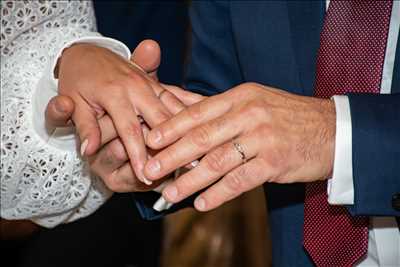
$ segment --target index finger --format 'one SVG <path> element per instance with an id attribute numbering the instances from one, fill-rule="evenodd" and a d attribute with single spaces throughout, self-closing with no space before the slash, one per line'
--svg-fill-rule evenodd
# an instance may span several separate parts
<path id="1" fill-rule="evenodd" d="M 132 166 L 137 176 L 141 181 L 146 182 L 147 180 L 144 175 L 143 172 L 144 165 L 147 160 L 147 152 L 144 141 L 144 137 L 142 131 L 141 125 L 137 117 L 134 106 L 126 99 L 116 103 L 116 101 L 112 101 L 109 103 L 104 103 L 107 112 L 111 117 L 117 131 L 124 145 Z M 125 116 L 121 116 L 122 113 Z"/>

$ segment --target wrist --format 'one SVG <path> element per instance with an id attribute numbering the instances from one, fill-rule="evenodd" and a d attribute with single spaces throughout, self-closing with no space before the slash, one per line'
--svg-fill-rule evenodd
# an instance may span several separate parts
<path id="1" fill-rule="evenodd" d="M 75 43 L 68 47 L 63 50 L 62 51 L 60 57 L 58 57 L 56 64 L 53 70 L 53 75 L 55 79 L 57 79 L 59 78 L 60 66 L 63 58 L 65 58 L 67 53 L 65 52 L 73 50 L 78 47 L 78 49 L 83 45 L 87 45 L 84 43 Z"/>
<path id="2" fill-rule="evenodd" d="M 67 58 L 73 58 L 73 60 L 78 59 L 82 59 L 82 56 L 93 51 L 105 49 L 105 48 L 97 46 L 98 45 L 87 43 L 76 43 L 66 48 L 62 51 L 60 56 L 58 59 L 53 71 L 54 78 L 58 79 L 60 74 L 60 70 Z"/>
<path id="3" fill-rule="evenodd" d="M 129 60 L 131 56 L 131 51 L 126 45 L 119 41 L 111 38 L 99 36 L 89 36 L 87 37 L 83 37 L 75 39 L 67 43 L 62 47 L 53 60 L 51 66 L 52 66 L 51 70 L 53 74 L 52 79 L 55 84 L 57 84 L 57 79 L 59 76 L 59 68 L 61 61 L 60 59 L 63 52 L 66 51 L 73 46 L 76 46 L 80 44 L 90 45 L 91 47 L 100 48 L 105 48 L 124 58 Z"/>
<path id="4" fill-rule="evenodd" d="M 322 105 L 324 108 L 324 112 L 322 113 L 323 117 L 323 121 L 325 122 L 323 136 L 320 138 L 325 139 L 324 146 L 325 157 L 323 165 L 324 165 L 323 172 L 323 179 L 327 179 L 332 176 L 334 163 L 335 153 L 336 131 L 336 113 L 335 104 L 332 99 L 324 99 Z"/>

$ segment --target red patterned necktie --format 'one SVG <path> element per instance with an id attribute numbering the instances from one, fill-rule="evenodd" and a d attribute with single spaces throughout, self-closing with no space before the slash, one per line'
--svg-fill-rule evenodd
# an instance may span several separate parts
<path id="1" fill-rule="evenodd" d="M 332 1 L 326 15 L 320 41 L 320 46 L 317 61 L 315 96 L 324 98 L 328 98 L 334 95 L 342 95 L 349 92 L 366 93 L 379 93 L 392 5 L 392 1 L 360 1 Z M 368 218 L 362 217 L 352 217 L 345 207 L 329 205 L 327 201 L 327 182 L 323 181 L 306 185 L 304 216 L 304 246 L 316 266 L 323 267 L 353 266 L 360 258 L 366 254 L 368 247 Z"/>

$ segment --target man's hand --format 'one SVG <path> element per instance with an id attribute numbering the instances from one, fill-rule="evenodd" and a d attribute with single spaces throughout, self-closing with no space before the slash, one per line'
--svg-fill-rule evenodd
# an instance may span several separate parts
<path id="1" fill-rule="evenodd" d="M 194 193 L 212 185 L 195 200 L 195 207 L 201 211 L 213 209 L 233 198 L 266 182 L 284 183 L 307 182 L 325 179 L 330 175 L 333 167 L 335 135 L 335 108 L 332 100 L 301 96 L 253 83 L 246 83 L 221 94 L 206 99 L 189 107 L 172 118 L 151 130 L 147 137 L 147 145 L 156 150 L 164 149 L 147 162 L 145 169 L 145 176 L 153 181 L 196 159 L 203 157 L 198 166 L 181 176 L 163 190 L 163 196 L 167 201 L 175 203 L 180 201 Z"/>

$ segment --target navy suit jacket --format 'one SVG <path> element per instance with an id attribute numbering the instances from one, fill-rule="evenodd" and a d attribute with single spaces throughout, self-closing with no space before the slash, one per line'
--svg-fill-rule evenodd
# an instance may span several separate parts
<path id="1" fill-rule="evenodd" d="M 191 57 L 185 86 L 190 90 L 205 95 L 217 94 L 244 82 L 255 82 L 283 89 L 296 94 L 312 95 L 314 86 L 317 52 L 319 45 L 319 37 L 325 12 L 325 1 L 309 1 L 199 2 L 193 1 L 191 9 L 191 19 L 193 31 Z M 380 216 L 400 216 L 400 212 L 392 207 L 392 197 L 400 192 L 400 46 L 398 41 L 391 95 L 349 94 L 352 123 L 353 147 L 353 170 L 355 194 L 355 204 L 347 208 L 354 215 Z M 304 184 L 292 184 L 288 185 L 266 184 L 265 189 L 268 206 L 273 246 L 273 262 L 275 266 L 312 266 L 311 262 L 302 246 L 303 232 L 303 224 Z M 139 205 L 143 214 L 148 218 L 161 216 L 148 208 L 151 202 L 141 201 Z"/>
<path id="2" fill-rule="evenodd" d="M 118 39 L 127 45 L 131 49 L 135 48 L 143 39 L 152 39 L 158 42 L 163 49 L 161 57 L 161 64 L 158 70 L 158 75 L 159 79 L 168 84 L 181 84 L 183 75 L 183 64 L 186 47 L 186 43 L 182 40 L 186 39 L 186 35 L 188 28 L 188 18 L 187 3 L 184 1 L 138 1 L 131 0 L 117 1 L 112 1 L 94 0 L 94 4 L 98 31 L 106 36 Z"/>

